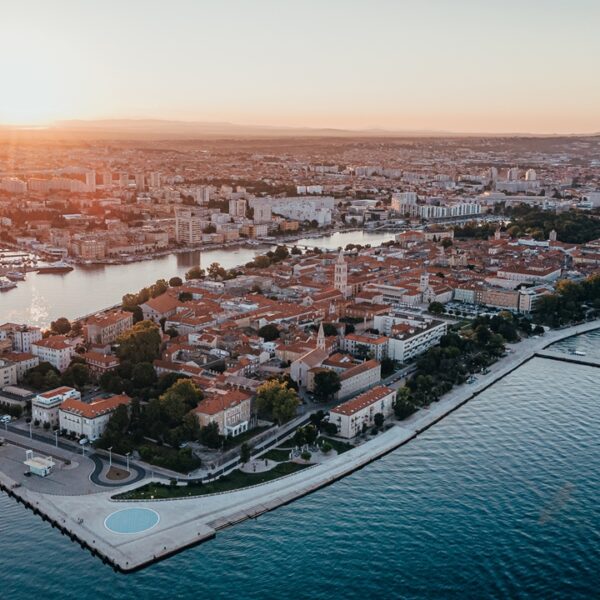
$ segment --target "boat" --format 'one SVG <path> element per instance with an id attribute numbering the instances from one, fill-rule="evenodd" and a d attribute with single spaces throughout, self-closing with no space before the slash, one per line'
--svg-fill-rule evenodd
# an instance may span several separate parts
<path id="1" fill-rule="evenodd" d="M 7 273 L 6 272 L 6 277 L 10 280 L 14 282 L 15 281 L 24 281 L 26 278 L 26 274 L 20 271 L 11 271 Z"/>
<path id="2" fill-rule="evenodd" d="M 37 273 L 39 274 L 66 273 L 72 271 L 73 267 L 67 263 L 63 261 L 58 261 L 53 263 L 49 263 L 48 265 L 38 268 Z"/>
<path id="3" fill-rule="evenodd" d="M 579 356 L 586 356 L 586 352 L 579 350 L 574 350 L 573 353 L 574 355 Z"/>
<path id="4" fill-rule="evenodd" d="M 0 280 L 0 292 L 8 291 L 9 290 L 17 287 L 17 284 L 11 281 L 5 280 Z"/>

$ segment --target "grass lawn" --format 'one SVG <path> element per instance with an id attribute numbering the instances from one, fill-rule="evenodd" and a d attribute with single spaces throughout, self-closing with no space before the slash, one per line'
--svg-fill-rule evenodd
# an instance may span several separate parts
<path id="1" fill-rule="evenodd" d="M 336 453 L 341 454 L 355 447 L 352 444 L 327 437 L 320 438 L 325 440 L 338 452 Z"/>
<path id="2" fill-rule="evenodd" d="M 275 448 L 270 450 L 259 458 L 264 458 L 275 461 L 280 462 L 284 462 L 289 460 L 290 450 L 284 450 L 279 448 Z"/>
<path id="3" fill-rule="evenodd" d="M 262 473 L 245 473 L 237 470 L 213 482 L 202 484 L 194 483 L 187 485 L 174 486 L 158 483 L 147 484 L 129 492 L 115 495 L 115 499 L 150 499 L 181 498 L 189 496 L 195 496 L 236 490 L 274 480 L 278 478 L 305 469 L 308 465 L 286 462 L 278 465 L 272 470 Z"/>

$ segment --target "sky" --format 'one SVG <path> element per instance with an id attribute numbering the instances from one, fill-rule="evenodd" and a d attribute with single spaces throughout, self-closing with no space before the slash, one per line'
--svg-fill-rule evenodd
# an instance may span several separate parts
<path id="1" fill-rule="evenodd" d="M 0 0 L 0 124 L 41 125 L 65 119 L 150 118 L 262 125 L 398 130 L 509 133 L 588 133 L 600 131 L 600 0 L 583 0 L 207 0 Z"/>

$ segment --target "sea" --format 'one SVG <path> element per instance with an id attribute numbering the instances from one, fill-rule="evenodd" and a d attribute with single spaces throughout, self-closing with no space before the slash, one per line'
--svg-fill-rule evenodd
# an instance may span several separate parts
<path id="1" fill-rule="evenodd" d="M 0 495 L 0 599 L 47 599 L 240 599 L 440 599 L 529 598 L 574 600 L 600 597 L 600 369 L 536 357 L 406 445 L 336 483 L 274 511 L 219 532 L 215 539 L 131 575 L 118 574 L 5 495 Z M 552 348 L 566 352 L 577 350 L 600 359 L 600 331 L 563 341 Z"/>

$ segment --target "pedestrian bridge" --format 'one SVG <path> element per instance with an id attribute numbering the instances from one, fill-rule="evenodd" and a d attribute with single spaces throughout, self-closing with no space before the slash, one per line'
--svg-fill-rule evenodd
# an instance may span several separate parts
<path id="1" fill-rule="evenodd" d="M 600 359 L 592 357 L 583 356 L 544 349 L 535 352 L 535 356 L 565 362 L 595 367 L 600 367 Z"/>

